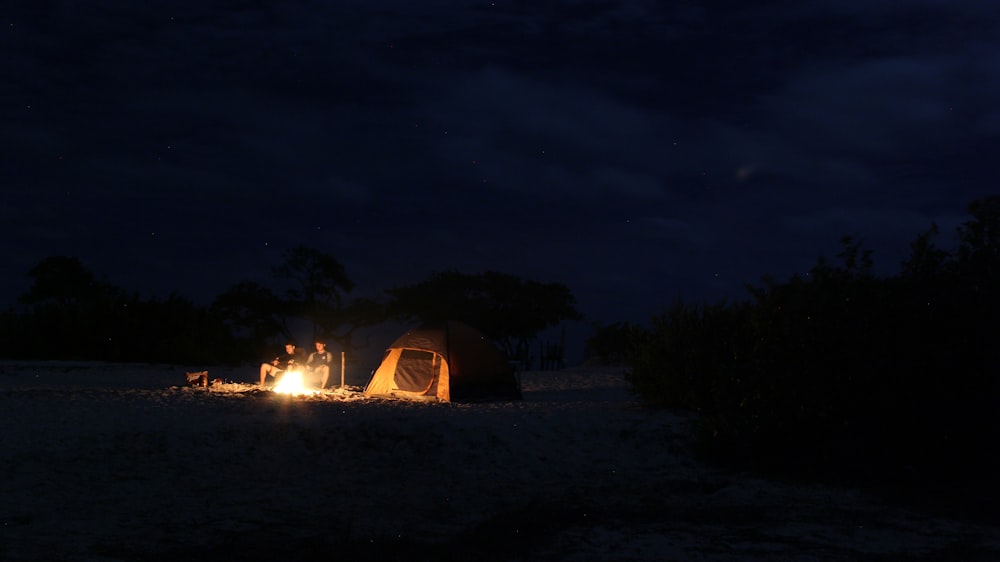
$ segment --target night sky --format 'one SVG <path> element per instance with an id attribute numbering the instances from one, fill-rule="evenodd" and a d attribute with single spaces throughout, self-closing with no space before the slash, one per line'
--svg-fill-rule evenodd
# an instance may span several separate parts
<path id="1" fill-rule="evenodd" d="M 844 234 L 864 240 L 881 272 L 895 274 L 913 239 L 937 222 L 947 249 L 970 201 L 999 192 L 995 172 L 1000 150 L 1000 4 L 995 0 L 596 1 L 360 0 L 118 2 L 77 0 L 15 0 L 0 7 L 0 235 L 4 267 L 0 301 L 9 305 L 28 288 L 27 270 L 47 255 L 73 255 L 101 279 L 146 296 L 182 295 L 204 304 L 240 280 L 268 283 L 284 252 L 301 243 L 337 257 L 358 286 L 351 296 L 368 296 L 451 269 L 472 274 L 490 270 L 569 286 L 590 321 L 641 321 L 673 302 L 745 298 L 744 284 L 806 272 L 820 256 L 835 257 Z"/>

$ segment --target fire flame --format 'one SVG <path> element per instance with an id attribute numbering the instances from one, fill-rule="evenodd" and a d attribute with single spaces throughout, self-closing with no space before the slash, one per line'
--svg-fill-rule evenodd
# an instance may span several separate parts
<path id="1" fill-rule="evenodd" d="M 307 388 L 303 378 L 302 372 L 298 371 L 286 371 L 273 389 L 274 392 L 279 393 L 293 395 L 315 394 L 319 392 L 317 389 Z"/>

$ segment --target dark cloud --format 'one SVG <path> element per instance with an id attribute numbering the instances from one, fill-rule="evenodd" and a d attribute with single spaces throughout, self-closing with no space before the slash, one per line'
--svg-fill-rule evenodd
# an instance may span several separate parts
<path id="1" fill-rule="evenodd" d="M 805 270 L 821 255 L 832 256 L 845 233 L 868 241 L 883 269 L 894 271 L 910 240 L 936 222 L 945 230 L 961 222 L 966 203 L 995 191 L 992 168 L 1000 138 L 998 16 L 992 2 L 915 1 L 699 2 L 390 2 L 279 2 L 205 0 L 152 5 L 58 1 L 19 2 L 0 16 L 2 118 L 0 219 L 8 274 L 0 293 L 10 302 L 26 285 L 22 273 L 47 254 L 71 254 L 114 282 L 147 294 L 171 291 L 206 300 L 243 278 L 265 280 L 285 249 L 304 242 L 339 257 L 364 290 L 375 292 L 449 267 L 470 272 L 492 269 L 571 286 L 587 314 L 599 320 L 642 320 L 673 299 L 741 298 L 743 285 L 769 273 L 780 277 Z"/>

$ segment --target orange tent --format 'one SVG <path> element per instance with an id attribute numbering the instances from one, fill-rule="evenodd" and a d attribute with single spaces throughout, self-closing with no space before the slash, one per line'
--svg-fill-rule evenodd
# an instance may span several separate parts
<path id="1" fill-rule="evenodd" d="M 399 398 L 445 401 L 513 400 L 521 398 L 520 386 L 513 368 L 499 349 L 479 331 L 460 322 L 449 321 L 439 325 L 425 325 L 407 332 L 389 346 L 380 365 L 373 374 L 365 390 L 365 395 Z"/>

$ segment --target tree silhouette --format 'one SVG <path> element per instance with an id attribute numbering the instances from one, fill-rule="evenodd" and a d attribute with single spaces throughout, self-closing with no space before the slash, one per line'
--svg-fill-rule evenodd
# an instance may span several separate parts
<path id="1" fill-rule="evenodd" d="M 972 219 L 963 223 L 958 229 L 959 247 L 957 251 L 957 265 L 961 274 L 971 281 L 972 289 L 978 292 L 993 290 L 994 284 L 1000 276 L 1000 196 L 995 196 L 973 202 L 967 207 Z"/>
<path id="2" fill-rule="evenodd" d="M 910 256 L 902 262 L 901 276 L 917 279 L 928 279 L 941 273 L 951 256 L 948 252 L 939 248 L 933 243 L 932 238 L 939 234 L 939 228 L 936 223 L 932 223 L 930 228 L 925 232 L 921 233 L 910 245 Z"/>
<path id="3" fill-rule="evenodd" d="M 246 342 L 259 352 L 263 352 L 268 340 L 278 335 L 288 338 L 290 335 L 285 314 L 285 307 L 281 299 L 269 289 L 255 282 L 244 281 L 234 285 L 216 297 L 212 304 L 212 310 L 226 321 L 239 338 Z"/>
<path id="4" fill-rule="evenodd" d="M 700 448 L 715 455 L 755 466 L 814 467 L 831 475 L 894 478 L 903 463 L 922 471 L 965 476 L 973 467 L 982 474 L 994 475 L 998 464 L 989 445 L 1000 437 L 1000 390 L 997 311 L 1000 307 L 1000 197 L 973 202 L 968 208 L 972 218 L 957 228 L 958 247 L 953 253 L 940 250 L 932 242 L 937 226 L 917 237 L 899 275 L 882 278 L 872 275 L 870 254 L 851 238 L 844 238 L 840 265 L 821 259 L 807 276 L 794 275 L 784 283 L 766 277 L 761 287 L 748 287 L 752 301 L 701 306 L 678 304 L 652 319 L 651 328 L 634 331 L 627 346 L 628 379 L 646 404 L 689 409 L 698 413 Z"/>
<path id="5" fill-rule="evenodd" d="M 280 278 L 293 281 L 296 286 L 288 290 L 288 294 L 294 299 L 305 303 L 328 302 L 339 304 L 342 299 L 342 293 L 350 292 L 355 285 L 347 275 L 344 266 L 334 257 L 313 248 L 299 245 L 283 255 L 283 263 L 273 269 L 275 275 Z"/>
<path id="6" fill-rule="evenodd" d="M 386 291 L 391 297 L 388 307 L 389 314 L 397 319 L 436 323 L 448 320 L 458 320 L 474 326 L 496 340 L 511 357 L 515 348 L 522 349 L 544 329 L 555 326 L 566 320 L 580 320 L 582 316 L 575 307 L 575 300 L 569 288 L 559 283 L 540 283 L 493 271 L 471 276 L 451 270 L 433 274 L 426 280 L 413 285 L 392 288 Z"/>
<path id="7" fill-rule="evenodd" d="M 119 287 L 97 281 L 78 259 L 65 256 L 52 256 L 43 259 L 27 272 L 33 281 L 29 289 L 18 301 L 28 306 L 27 312 L 4 317 L 3 354 L 14 357 L 60 359 L 85 359 L 118 361 L 213 362 L 232 357 L 234 348 L 227 325 L 207 310 L 176 294 L 171 294 L 166 300 L 144 299 Z"/>
<path id="8" fill-rule="evenodd" d="M 51 256 L 43 259 L 28 271 L 28 276 L 32 279 L 32 283 L 27 292 L 18 299 L 19 303 L 31 305 L 50 303 L 60 305 L 65 305 L 80 301 L 92 295 L 96 287 L 94 276 L 83 265 L 77 258 L 65 256 Z"/>
<path id="9" fill-rule="evenodd" d="M 286 306 L 292 315 L 309 320 L 312 326 L 313 338 L 333 340 L 344 350 L 352 350 L 356 348 L 354 337 L 359 329 L 385 321 L 384 307 L 375 300 L 362 298 L 347 300 L 346 295 L 354 288 L 354 284 L 347 274 L 345 268 L 335 257 L 310 247 L 298 246 L 285 253 L 283 262 L 273 270 L 277 278 L 293 283 L 286 291 Z"/>

